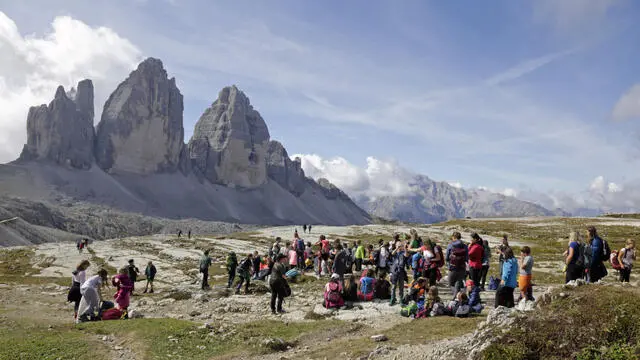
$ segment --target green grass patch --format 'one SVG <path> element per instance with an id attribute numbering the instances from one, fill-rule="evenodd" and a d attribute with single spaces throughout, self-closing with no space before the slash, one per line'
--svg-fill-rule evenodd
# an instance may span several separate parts
<path id="1" fill-rule="evenodd" d="M 483 354 L 483 359 L 504 359 L 508 360 L 531 359 L 614 359 L 624 360 L 638 359 L 640 355 L 640 314 L 637 310 L 640 306 L 640 290 L 634 289 L 594 285 L 587 285 L 571 290 L 567 289 L 557 290 L 556 294 L 561 291 L 568 295 L 543 306 L 541 310 L 530 316 L 516 320 L 516 326 L 503 335 L 500 341 L 490 346 Z"/>

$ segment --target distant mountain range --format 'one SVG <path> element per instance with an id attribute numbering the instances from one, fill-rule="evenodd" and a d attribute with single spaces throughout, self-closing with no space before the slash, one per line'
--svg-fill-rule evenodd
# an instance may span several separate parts
<path id="1" fill-rule="evenodd" d="M 568 216 L 568 213 L 560 209 L 550 210 L 534 203 L 508 196 L 483 190 L 471 190 L 455 187 L 445 182 L 437 182 L 424 175 L 416 175 L 409 184 L 410 192 L 400 196 L 386 196 L 378 197 L 358 196 L 354 199 L 358 205 L 374 216 L 384 218 L 419 223 L 434 223 L 456 218 L 507 217 L 543 216 Z"/>

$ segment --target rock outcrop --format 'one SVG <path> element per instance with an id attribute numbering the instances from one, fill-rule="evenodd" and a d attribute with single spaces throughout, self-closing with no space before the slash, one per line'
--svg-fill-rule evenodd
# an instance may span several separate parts
<path id="1" fill-rule="evenodd" d="M 183 112 L 183 97 L 176 85 L 175 78 L 169 79 L 161 61 L 153 58 L 148 58 L 120 84 L 107 100 L 96 134 L 95 154 L 98 165 L 107 172 L 125 172 L 139 174 L 149 174 L 161 172 L 174 172 L 180 169 L 181 152 L 184 145 Z"/>
<path id="2" fill-rule="evenodd" d="M 269 133 L 266 124 L 258 112 L 254 110 L 245 94 L 234 86 L 223 88 L 219 93 L 217 100 L 205 111 L 196 124 L 192 138 L 189 143 L 190 156 L 196 169 L 206 177 L 210 182 L 230 186 L 250 189 L 259 187 L 267 182 L 267 165 L 266 160 L 269 141 Z"/>
<path id="3" fill-rule="evenodd" d="M 19 159 L 21 161 L 36 160 L 47 160 L 58 164 L 80 169 L 87 169 L 91 167 L 93 162 L 93 147 L 94 137 L 93 118 L 94 114 L 93 105 L 93 86 L 91 80 L 83 80 L 78 85 L 78 90 L 71 89 L 72 98 L 69 97 L 62 86 L 57 87 L 54 99 L 48 104 L 30 108 L 27 120 L 27 143 L 24 147 Z"/>
<path id="4" fill-rule="evenodd" d="M 300 159 L 291 160 L 286 150 L 280 142 L 270 140 L 267 153 L 267 171 L 268 177 L 296 196 L 300 196 L 304 192 L 307 185 L 307 180 L 301 165 Z"/>

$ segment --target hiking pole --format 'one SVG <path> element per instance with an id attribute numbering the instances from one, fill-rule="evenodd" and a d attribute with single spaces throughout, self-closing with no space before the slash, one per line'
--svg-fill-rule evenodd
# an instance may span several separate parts
<path id="1" fill-rule="evenodd" d="M 13 218 L 2 220 L 1 219 L 0 224 L 3 224 L 8 222 L 13 221 L 18 219 L 18 217 L 13 217 Z"/>

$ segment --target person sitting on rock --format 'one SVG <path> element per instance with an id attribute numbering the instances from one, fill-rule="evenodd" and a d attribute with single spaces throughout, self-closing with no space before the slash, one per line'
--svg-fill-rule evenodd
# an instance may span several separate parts
<path id="1" fill-rule="evenodd" d="M 466 281 L 466 287 L 469 299 L 469 305 L 471 309 L 471 312 L 479 313 L 483 310 L 484 306 L 481 302 L 480 293 L 481 289 L 475 284 L 473 280 L 470 279 Z"/>
<path id="2" fill-rule="evenodd" d="M 238 281 L 236 287 L 235 294 L 239 294 L 243 283 L 245 284 L 245 294 L 249 294 L 249 289 L 251 276 L 250 274 L 252 267 L 253 254 L 249 253 L 245 259 L 238 265 L 237 272 Z"/>
<path id="3" fill-rule="evenodd" d="M 374 296 L 374 289 L 375 283 L 374 272 L 371 268 L 362 272 L 366 275 L 360 278 L 360 284 L 358 294 L 358 299 L 361 301 L 372 301 Z"/>
<path id="4" fill-rule="evenodd" d="M 238 264 L 237 256 L 236 256 L 235 252 L 231 251 L 228 255 L 226 261 L 226 268 L 228 273 L 228 277 L 227 288 L 231 288 L 232 285 L 236 275 L 236 271 Z"/>
<path id="5" fill-rule="evenodd" d="M 155 266 L 152 262 L 153 261 L 149 261 L 145 270 L 145 274 L 147 282 L 145 288 L 144 293 L 147 293 L 148 289 L 150 285 L 150 289 L 149 293 L 154 293 L 153 283 L 157 270 Z"/>
<path id="6" fill-rule="evenodd" d="M 334 273 L 331 277 L 329 282 L 325 285 L 324 299 L 323 306 L 328 309 L 337 308 L 344 306 L 345 302 L 342 296 L 343 288 L 339 275 Z"/>
<path id="7" fill-rule="evenodd" d="M 423 300 L 428 290 L 427 284 L 427 280 L 421 277 L 416 280 L 412 284 L 409 291 L 402 301 L 402 305 L 406 305 L 413 301 L 417 303 Z"/>
<path id="8" fill-rule="evenodd" d="M 387 279 L 386 272 L 382 271 L 378 273 L 378 277 L 375 283 L 374 290 L 374 295 L 376 299 L 389 300 L 391 297 L 391 284 Z"/>
<path id="9" fill-rule="evenodd" d="M 133 283 L 128 275 L 129 271 L 125 266 L 124 268 L 120 269 L 118 274 L 112 278 L 112 284 L 116 289 L 117 291 L 114 297 L 117 307 L 121 310 L 127 310 L 130 303 L 130 297 L 133 287 Z"/>

